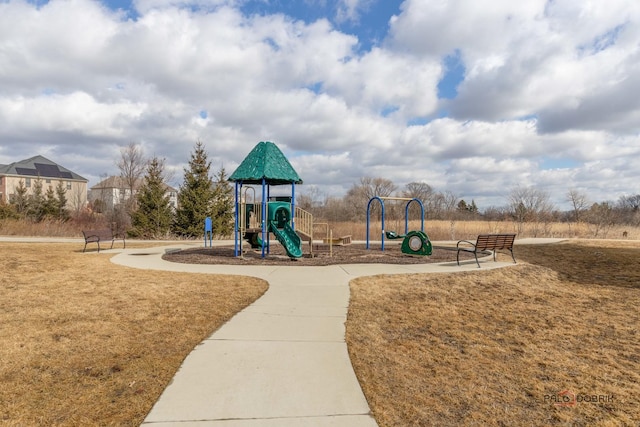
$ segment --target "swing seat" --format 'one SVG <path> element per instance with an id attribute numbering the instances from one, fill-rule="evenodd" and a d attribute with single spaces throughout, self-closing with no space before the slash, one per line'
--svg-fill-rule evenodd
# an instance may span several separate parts
<path id="1" fill-rule="evenodd" d="M 406 235 L 400 235 L 394 231 L 389 231 L 385 233 L 387 238 L 390 239 L 400 239 L 406 237 Z"/>

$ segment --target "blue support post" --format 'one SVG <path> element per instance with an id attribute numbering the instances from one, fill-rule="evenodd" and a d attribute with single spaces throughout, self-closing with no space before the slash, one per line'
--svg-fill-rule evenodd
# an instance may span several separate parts
<path id="1" fill-rule="evenodd" d="M 370 211 L 371 205 L 374 200 L 378 200 L 381 205 L 381 229 L 382 227 L 381 236 L 381 250 L 384 251 L 384 244 L 385 230 L 384 232 L 385 224 L 385 209 L 383 200 L 377 196 L 373 196 L 369 201 L 367 206 L 366 229 L 367 227 L 366 234 L 366 249 L 369 249 L 369 243 L 370 239 L 369 237 L 370 231 L 369 233 L 370 223 Z"/>
<path id="2" fill-rule="evenodd" d="M 262 250 L 261 255 L 263 259 L 265 256 L 265 246 L 268 246 L 267 216 L 268 215 L 267 208 L 268 210 L 267 200 L 267 193 L 266 182 L 265 178 L 262 178 L 262 219 L 261 217 L 262 223 Z"/>
<path id="3" fill-rule="evenodd" d="M 421 231 L 424 232 L 424 208 L 423 204 L 419 199 L 415 198 L 414 198 L 408 202 L 407 203 L 405 207 L 405 236 L 409 232 L 408 228 L 409 216 L 409 207 L 411 203 L 415 201 L 419 204 L 421 212 Z"/>
<path id="4" fill-rule="evenodd" d="M 209 247 L 212 247 L 212 221 L 211 217 L 207 217 L 205 218 L 204 229 L 204 243 L 205 249 L 207 246 L 207 237 L 209 240 Z"/>
<path id="5" fill-rule="evenodd" d="M 239 231 L 239 214 L 240 206 L 238 198 L 239 192 L 241 189 L 241 181 L 235 181 L 235 210 L 234 217 L 235 221 L 234 228 L 234 256 L 238 257 L 239 247 L 238 237 Z M 241 246 L 240 249 L 241 251 Z"/>

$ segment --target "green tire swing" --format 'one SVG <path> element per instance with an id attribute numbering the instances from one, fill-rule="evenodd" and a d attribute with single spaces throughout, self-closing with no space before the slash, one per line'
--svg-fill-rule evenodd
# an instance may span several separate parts
<path id="1" fill-rule="evenodd" d="M 427 234 L 421 231 L 410 231 L 404 238 L 401 248 L 402 253 L 409 255 L 426 256 L 430 256 L 432 253 L 432 245 Z"/>

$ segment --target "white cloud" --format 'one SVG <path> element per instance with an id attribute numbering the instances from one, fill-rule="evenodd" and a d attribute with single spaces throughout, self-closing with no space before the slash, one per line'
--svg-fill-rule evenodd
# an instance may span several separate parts
<path id="1" fill-rule="evenodd" d="M 111 105 L 98 103 L 91 95 L 81 92 L 75 92 L 67 95 L 44 95 L 34 98 L 28 98 L 18 97 L 10 99 L 0 99 L 0 122 L 5 132 L 12 132 L 19 133 L 21 129 L 28 128 L 35 132 L 56 132 L 79 133 L 92 137 L 101 137 L 105 139 L 120 138 L 125 135 L 125 129 L 143 113 L 145 105 L 126 102 Z"/>
<path id="2" fill-rule="evenodd" d="M 393 20 L 390 46 L 408 51 L 421 57 L 440 57 L 459 49 L 466 68 L 465 79 L 458 88 L 459 97 L 446 105 L 454 116 L 462 119 L 503 120 L 532 115 L 540 115 L 542 131 L 556 132 L 574 128 L 584 129 L 637 130 L 640 101 L 632 95 L 640 90 L 638 63 L 640 56 L 640 7 L 637 2 L 618 0 L 610 2 L 548 2 L 543 0 L 482 2 L 460 0 L 444 2 L 407 0 L 403 5 L 403 12 Z"/>
<path id="3" fill-rule="evenodd" d="M 119 148 L 131 142 L 142 143 L 147 154 L 166 158 L 168 167 L 181 172 L 197 139 L 204 142 L 215 168 L 222 164 L 230 173 L 259 140 L 273 140 L 286 152 L 306 183 L 338 196 L 362 176 L 383 176 L 401 186 L 412 181 L 426 181 L 440 191 L 449 190 L 479 204 L 504 204 L 504 193 L 515 184 L 545 186 L 560 202 L 567 188 L 586 188 L 594 198 L 617 198 L 616 194 L 638 192 L 640 145 L 640 33 L 640 3 L 617 0 L 604 3 L 567 0 L 562 2 L 537 1 L 406 0 L 392 23 L 388 40 L 362 53 L 357 35 L 339 32 L 327 18 L 304 24 L 282 14 L 244 15 L 237 6 L 242 1 L 212 0 L 186 3 L 172 0 L 140 0 L 136 3 L 140 16 L 133 20 L 89 0 L 54 0 L 40 7 L 21 1 L 0 2 L 0 163 L 8 163 L 40 153 L 95 181 L 103 173 L 114 173 Z M 457 50 L 466 70 L 455 100 L 438 99 L 438 83 L 443 76 L 443 57 Z M 338 8 L 344 19 L 357 20 L 369 1 L 342 0 Z"/>
<path id="4" fill-rule="evenodd" d="M 362 10 L 366 10 L 370 4 L 373 0 L 339 0 L 337 3 L 337 8 L 336 19 L 338 22 L 351 21 L 357 22 L 359 20 L 359 16 Z"/>

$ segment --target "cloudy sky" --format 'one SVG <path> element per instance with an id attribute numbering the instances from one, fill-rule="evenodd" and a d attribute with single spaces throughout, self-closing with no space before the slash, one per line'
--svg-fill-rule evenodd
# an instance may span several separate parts
<path id="1" fill-rule="evenodd" d="M 385 177 L 400 187 L 411 181 L 424 181 L 439 191 L 450 191 L 469 202 L 473 198 L 480 208 L 505 205 L 507 192 L 516 185 L 547 190 L 561 209 L 568 189 L 586 191 L 594 202 L 640 193 L 640 2 L 625 0 L 135 0 L 0 0 L 0 164 L 7 164 L 40 154 L 97 183 L 103 174 L 119 174 L 115 165 L 121 149 L 132 142 L 141 144 L 146 155 L 164 157 L 177 187 L 197 139 L 204 143 L 215 171 L 223 165 L 230 174 L 258 141 L 271 140 L 281 148 L 305 183 L 298 191 L 316 188 L 321 194 L 340 196 L 363 176 Z"/>

